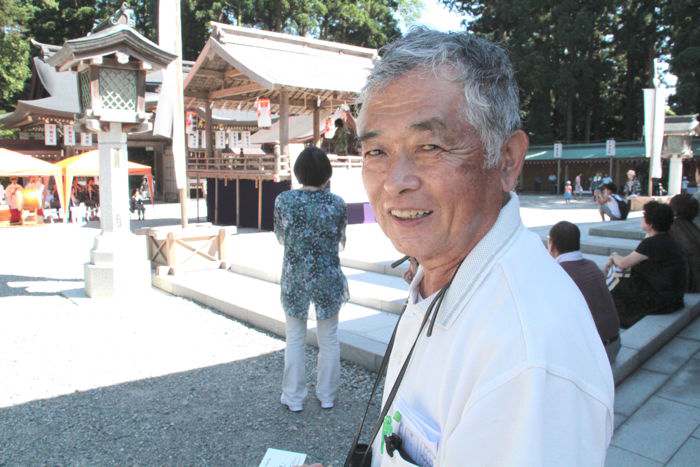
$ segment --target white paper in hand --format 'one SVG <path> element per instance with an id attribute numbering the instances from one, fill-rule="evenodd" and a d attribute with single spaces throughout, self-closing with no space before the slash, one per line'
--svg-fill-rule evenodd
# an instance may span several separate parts
<path id="1" fill-rule="evenodd" d="M 269 448 L 268 449 L 264 457 L 259 466 L 260 467 L 292 467 L 304 464 L 306 458 L 306 454 L 299 453 Z"/>

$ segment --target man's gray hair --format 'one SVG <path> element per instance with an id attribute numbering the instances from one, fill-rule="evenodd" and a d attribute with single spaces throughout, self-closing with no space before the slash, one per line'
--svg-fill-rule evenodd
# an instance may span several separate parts
<path id="1" fill-rule="evenodd" d="M 444 33 L 424 27 L 415 27 L 403 37 L 384 47 L 382 58 L 377 61 L 367 80 L 360 99 L 363 103 L 375 92 L 382 89 L 392 81 L 415 69 L 424 68 L 443 78 L 461 82 L 464 87 L 465 104 L 463 109 L 466 122 L 477 130 L 486 153 L 486 167 L 491 168 L 498 164 L 503 144 L 520 126 L 518 89 L 512 65 L 505 50 L 496 44 L 466 32 Z"/>

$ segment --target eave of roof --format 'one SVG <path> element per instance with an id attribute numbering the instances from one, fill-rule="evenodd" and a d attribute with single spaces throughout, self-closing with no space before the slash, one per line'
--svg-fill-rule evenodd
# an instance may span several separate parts
<path id="1" fill-rule="evenodd" d="M 62 71 L 68 70 L 78 62 L 85 59 L 120 52 L 136 57 L 150 64 L 155 68 L 162 68 L 175 59 L 176 55 L 166 51 L 127 25 L 119 24 L 87 36 L 66 41 L 61 49 L 47 59 L 48 64 L 56 67 Z"/>

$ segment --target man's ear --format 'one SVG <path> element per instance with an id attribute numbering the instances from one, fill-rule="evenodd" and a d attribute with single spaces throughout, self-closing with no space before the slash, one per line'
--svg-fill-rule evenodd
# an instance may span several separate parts
<path id="1" fill-rule="evenodd" d="M 517 184 L 517 180 L 522 170 L 525 157 L 529 144 L 529 139 L 526 133 L 521 130 L 516 130 L 503 145 L 501 149 L 500 175 L 503 192 L 509 192 L 513 190 Z"/>

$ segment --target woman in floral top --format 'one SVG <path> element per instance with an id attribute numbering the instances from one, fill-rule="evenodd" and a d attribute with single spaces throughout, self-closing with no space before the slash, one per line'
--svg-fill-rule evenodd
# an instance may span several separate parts
<path id="1" fill-rule="evenodd" d="M 307 147 L 299 156 L 294 166 L 294 174 L 303 185 L 301 189 L 284 192 L 276 198 L 274 216 L 275 233 L 280 243 L 284 245 L 284 257 L 281 284 L 281 298 L 286 317 L 286 335 L 285 364 L 281 402 L 293 411 L 301 411 L 307 394 L 304 367 L 304 347 L 309 304 L 313 303 L 316 311 L 319 352 L 316 394 L 323 408 L 333 408 L 339 381 L 340 365 L 340 354 L 338 338 L 338 314 L 341 307 L 348 299 L 347 281 L 341 270 L 338 254 L 339 245 L 345 245 L 346 206 L 343 200 L 325 189 L 332 173 L 332 167 L 324 151 L 314 147 Z"/>

